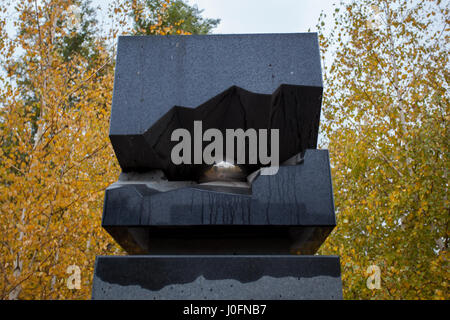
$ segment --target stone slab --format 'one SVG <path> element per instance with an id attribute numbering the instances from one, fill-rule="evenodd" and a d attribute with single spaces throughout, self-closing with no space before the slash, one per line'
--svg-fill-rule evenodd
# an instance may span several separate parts
<path id="1" fill-rule="evenodd" d="M 110 125 L 110 139 L 123 172 L 162 169 L 170 180 L 193 180 L 204 167 L 200 165 L 174 165 L 170 160 L 170 154 L 175 143 L 170 138 L 174 129 L 183 128 L 192 132 L 194 121 L 202 120 L 204 130 L 214 128 L 224 131 L 228 129 L 280 129 L 280 162 L 284 161 L 298 153 L 316 148 L 318 133 L 323 89 L 317 33 L 299 33 L 294 34 L 210 35 L 184 36 L 131 36 L 119 37 Z"/>
<path id="2" fill-rule="evenodd" d="M 317 33 L 293 33 L 288 34 L 206 35 L 176 36 L 120 36 L 118 42 L 111 119 L 110 134 L 142 134 L 174 106 L 195 107 L 233 86 L 237 86 L 254 93 L 271 94 L 282 84 L 322 87 L 321 64 Z"/>
<path id="3" fill-rule="evenodd" d="M 185 252 L 202 253 L 220 252 L 225 253 L 290 253 L 314 254 L 336 224 L 328 150 L 307 150 L 302 164 L 280 167 L 276 176 L 260 175 L 253 180 L 249 194 L 232 191 L 216 190 L 211 186 L 193 185 L 162 192 L 153 183 L 146 184 L 144 180 L 137 183 L 116 184 L 106 189 L 102 225 L 128 253 L 141 254 L 151 252 L 181 253 Z"/>
<path id="4" fill-rule="evenodd" d="M 96 299 L 185 300 L 292 300 L 315 299 L 342 299 L 342 290 L 339 258 L 334 256 L 226 256 L 121 256 L 111 257 L 97 256 L 93 282 L 92 299 Z"/>

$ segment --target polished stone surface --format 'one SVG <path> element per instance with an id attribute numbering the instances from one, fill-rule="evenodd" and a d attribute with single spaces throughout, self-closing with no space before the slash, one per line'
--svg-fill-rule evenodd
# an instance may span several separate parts
<path id="1" fill-rule="evenodd" d="M 297 165 L 280 167 L 276 175 L 258 175 L 251 183 L 251 189 L 233 188 L 227 191 L 226 187 L 210 185 L 195 184 L 191 185 L 180 182 L 161 181 L 161 187 L 155 182 L 142 180 L 133 182 L 117 183 L 106 190 L 102 225 L 115 239 L 124 248 L 131 254 L 152 252 L 181 253 L 185 252 L 206 253 L 214 252 L 235 253 L 276 253 L 300 252 L 306 254 L 314 254 L 336 224 L 328 150 L 306 150 L 303 163 Z M 169 184 L 175 184 L 177 188 L 171 189 Z"/>
<path id="2" fill-rule="evenodd" d="M 269 300 L 332 299 L 342 299 L 342 287 L 340 277 L 340 269 L 339 258 L 334 256 L 189 256 L 149 256 L 97 257 L 93 282 L 92 299 L 167 299 L 176 300 L 180 299 L 195 300 Z"/>
<path id="3" fill-rule="evenodd" d="M 171 134 L 175 128 L 185 128 L 191 132 L 194 120 L 203 120 L 203 129 L 216 128 L 220 130 L 241 128 L 276 129 L 280 129 L 280 162 L 284 161 L 298 153 L 316 148 L 323 90 L 317 34 L 313 33 L 298 34 L 224 35 L 184 36 L 119 37 L 111 115 L 110 138 L 117 157 L 123 171 L 144 171 L 154 169 L 162 169 L 170 180 L 194 180 L 205 167 L 201 165 L 174 165 L 170 160 L 170 153 L 175 143 L 170 141 Z M 255 170 L 257 165 L 247 169 Z"/>
<path id="4" fill-rule="evenodd" d="M 155 123 L 169 110 L 176 105 L 190 108 L 198 106 L 233 86 L 256 93 L 273 94 L 281 84 L 287 84 L 303 86 L 322 87 L 321 64 L 317 33 L 287 34 L 212 35 L 170 36 L 120 36 L 118 42 L 111 119 L 110 134 L 142 134 Z"/>

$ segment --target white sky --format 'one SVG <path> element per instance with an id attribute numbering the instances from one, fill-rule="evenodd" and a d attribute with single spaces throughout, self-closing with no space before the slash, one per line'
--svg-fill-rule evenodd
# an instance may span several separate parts
<path id="1" fill-rule="evenodd" d="M 307 32 L 309 28 L 314 32 L 321 11 L 323 10 L 329 18 L 334 10 L 333 3 L 340 1 L 338 0 L 188 0 L 189 5 L 196 4 L 200 9 L 204 9 L 203 16 L 210 18 L 220 18 L 221 22 L 217 28 L 213 30 L 213 33 L 276 33 Z"/>

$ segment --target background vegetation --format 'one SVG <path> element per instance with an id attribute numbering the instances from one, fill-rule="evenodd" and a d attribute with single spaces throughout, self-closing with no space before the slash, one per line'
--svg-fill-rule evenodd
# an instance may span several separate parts
<path id="1" fill-rule="evenodd" d="M 323 15 L 318 25 L 322 54 L 332 64 L 324 64 L 325 91 L 323 109 L 322 131 L 326 138 L 323 146 L 330 149 L 338 226 L 320 250 L 320 254 L 339 254 L 341 259 L 345 297 L 357 299 L 449 298 L 448 225 L 450 212 L 448 197 L 448 136 L 447 125 L 449 118 L 448 73 L 448 4 L 437 0 L 409 1 L 364 0 L 346 2 L 336 7 L 332 26 L 325 25 Z M 114 73 L 115 42 L 119 34 L 203 34 L 211 32 L 219 21 L 202 17 L 201 11 L 180 0 L 114 0 L 109 11 L 110 27 L 100 24 L 90 1 L 28 0 L 0 7 L 0 142 L 0 299 L 89 299 L 95 255 L 123 254 L 121 250 L 100 226 L 104 189 L 118 178 L 120 171 L 108 138 L 109 117 Z M 68 289 L 66 271 L 71 264 L 81 268 L 82 289 Z M 381 270 L 381 290 L 369 290 L 366 285 L 369 265 L 377 265 Z M 16 33 L 6 32 L 11 22 Z M 11 21 L 11 9 L 18 18 Z"/>
<path id="2" fill-rule="evenodd" d="M 318 23 L 322 53 L 334 55 L 334 62 L 325 68 L 324 76 L 325 84 L 322 129 L 327 138 L 331 157 L 335 201 L 338 226 L 321 249 L 321 254 L 340 254 L 345 298 L 358 299 L 448 299 L 449 267 L 449 221 L 450 213 L 448 195 L 449 141 L 448 125 L 449 117 L 449 23 L 448 2 L 434 1 L 397 1 L 366 0 L 350 2 L 335 9 L 333 27 L 325 31 L 324 15 Z M 381 273 L 381 288 L 373 291 L 366 287 L 366 278 L 374 272 L 366 269 L 372 265 L 379 266 Z"/>

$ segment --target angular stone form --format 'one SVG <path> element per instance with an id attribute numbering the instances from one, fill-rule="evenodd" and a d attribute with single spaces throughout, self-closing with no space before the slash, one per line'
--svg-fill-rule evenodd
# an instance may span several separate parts
<path id="1" fill-rule="evenodd" d="M 332 256 L 285 256 L 267 255 L 261 256 L 210 255 L 206 256 L 147 256 L 97 257 L 93 284 L 92 299 L 144 299 L 153 300 L 158 299 L 183 300 L 187 299 L 196 300 L 269 300 L 342 299 L 339 258 Z"/>
<path id="2" fill-rule="evenodd" d="M 171 132 L 177 128 L 185 128 L 192 132 L 193 121 L 202 119 L 204 129 L 215 128 L 220 130 L 241 128 L 268 129 L 280 129 L 280 141 L 290 141 L 280 144 L 280 162 L 308 149 L 316 148 L 323 88 L 317 35 L 312 33 L 296 34 L 229 35 L 149 37 L 119 37 L 111 117 L 110 138 L 123 172 L 162 169 L 170 180 L 196 180 L 200 171 L 204 169 L 201 165 L 174 165 L 170 160 L 170 152 L 175 143 L 170 141 Z M 249 173 L 259 166 L 250 166 Z"/>
<path id="3" fill-rule="evenodd" d="M 217 188 L 208 184 L 197 184 L 161 192 L 157 184 L 146 181 L 129 181 L 112 185 L 106 190 L 102 225 L 115 239 L 124 248 L 131 254 L 157 253 L 239 253 L 252 254 L 265 252 L 274 254 L 293 253 L 314 254 L 335 226 L 335 218 L 328 150 L 307 150 L 302 164 L 291 166 L 281 166 L 276 176 L 259 175 L 252 182 L 249 189 L 240 189 L 227 192 L 225 187 Z M 171 182 L 165 182 L 166 188 Z M 247 194 L 241 191 L 248 190 Z"/>

